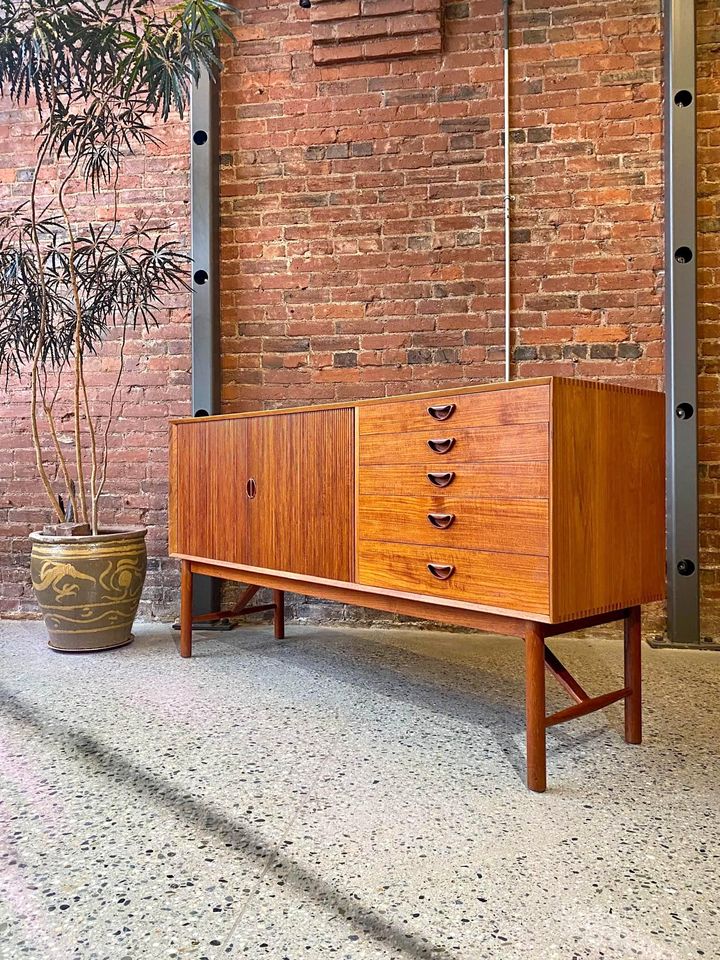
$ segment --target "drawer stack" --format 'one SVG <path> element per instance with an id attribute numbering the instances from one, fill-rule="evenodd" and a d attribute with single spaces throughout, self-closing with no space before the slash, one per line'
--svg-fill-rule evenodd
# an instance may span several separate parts
<path id="1" fill-rule="evenodd" d="M 410 593 L 440 596 L 507 611 L 549 614 L 549 444 L 550 388 L 544 384 L 518 389 L 456 394 L 420 400 L 382 401 L 358 407 L 359 450 L 357 533 L 357 581 L 363 584 Z"/>

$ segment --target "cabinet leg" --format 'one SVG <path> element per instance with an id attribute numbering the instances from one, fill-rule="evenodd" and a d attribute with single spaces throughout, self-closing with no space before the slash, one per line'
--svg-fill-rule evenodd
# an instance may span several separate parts
<path id="1" fill-rule="evenodd" d="M 192 576 L 190 562 L 181 560 L 181 601 L 180 624 L 180 656 L 188 659 L 192 654 Z"/>
<path id="2" fill-rule="evenodd" d="M 631 691 L 625 698 L 625 739 L 627 743 L 638 744 L 642 743 L 642 678 L 641 655 L 641 608 L 637 606 L 630 608 L 624 622 L 624 679 L 625 687 Z"/>
<path id="3" fill-rule="evenodd" d="M 283 639 L 285 635 L 284 597 L 284 592 L 280 590 L 273 590 L 273 599 L 275 607 L 274 612 L 274 635 L 276 639 Z"/>
<path id="4" fill-rule="evenodd" d="M 537 792 L 544 792 L 546 788 L 545 662 L 545 645 L 541 627 L 536 623 L 528 622 L 525 633 L 526 699 L 527 776 L 527 785 L 530 790 Z"/>

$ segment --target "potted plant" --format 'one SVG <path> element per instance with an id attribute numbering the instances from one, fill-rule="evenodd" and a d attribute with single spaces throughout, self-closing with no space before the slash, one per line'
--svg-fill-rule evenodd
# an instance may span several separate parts
<path id="1" fill-rule="evenodd" d="M 145 528 L 112 528 L 101 517 L 101 501 L 112 455 L 110 433 L 128 335 L 156 323 L 169 294 L 188 287 L 189 258 L 174 239 L 163 239 L 164 228 L 149 221 L 128 223 L 118 217 L 118 181 L 127 158 L 160 141 L 162 124 L 176 111 L 182 118 L 201 70 L 216 70 L 219 36 L 229 32 L 220 15 L 229 8 L 217 0 L 185 0 L 157 8 L 150 0 L 5 0 L 0 7 L 0 93 L 16 106 L 34 105 L 38 120 L 35 166 L 28 199 L 0 216 L 0 374 L 28 379 L 29 414 L 38 480 L 46 492 L 55 523 L 32 535 L 31 576 L 53 648 L 70 651 L 106 649 L 129 642 L 146 572 Z M 86 358 L 97 352 L 111 329 L 119 343 L 119 365 L 110 398 L 94 404 L 86 385 Z M 110 211 L 102 222 L 82 222 L 74 213 L 78 192 L 95 197 Z"/>

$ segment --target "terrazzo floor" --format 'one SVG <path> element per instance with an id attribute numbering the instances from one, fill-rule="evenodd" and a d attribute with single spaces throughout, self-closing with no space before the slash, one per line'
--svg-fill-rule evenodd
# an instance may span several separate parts
<path id="1" fill-rule="evenodd" d="M 67 656 L 49 651 L 40 623 L 0 622 L 0 959 L 5 960 L 142 960 L 240 958 L 255 960 L 451 960 L 672 960 L 720 957 L 720 828 L 720 655 L 646 649 L 646 741 L 641 748 L 623 744 L 621 706 L 549 731 L 549 791 L 537 796 L 525 790 L 522 661 L 520 641 L 434 632 L 345 630 L 289 625 L 287 640 L 276 641 L 265 624 L 220 634 L 197 634 L 193 661 L 181 661 L 168 626 L 140 625 L 133 645 L 100 655 Z M 553 647 L 593 692 L 605 690 L 620 677 L 621 646 L 616 640 L 553 640 Z M 567 704 L 564 695 L 549 681 L 548 709 Z"/>

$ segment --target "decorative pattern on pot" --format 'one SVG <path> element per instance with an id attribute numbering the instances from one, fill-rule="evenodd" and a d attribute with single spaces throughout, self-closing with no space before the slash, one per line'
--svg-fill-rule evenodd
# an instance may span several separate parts
<path id="1" fill-rule="evenodd" d="M 74 652 L 105 649 L 129 642 L 143 587 L 146 569 L 145 528 L 136 528 L 125 531 L 106 531 L 95 537 L 55 537 L 32 533 L 31 571 L 33 587 L 50 636 L 50 646 L 56 649 Z"/>

